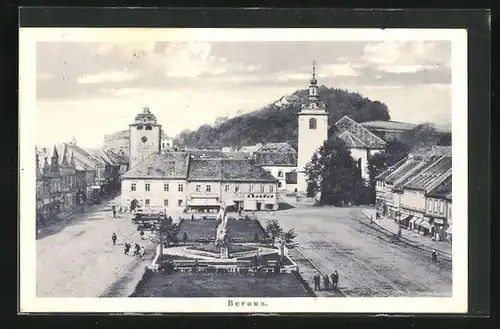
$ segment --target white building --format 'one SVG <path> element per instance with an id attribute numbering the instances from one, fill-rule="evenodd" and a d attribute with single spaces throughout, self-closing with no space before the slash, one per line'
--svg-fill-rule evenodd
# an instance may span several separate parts
<path id="1" fill-rule="evenodd" d="M 297 154 L 295 153 L 262 152 L 257 152 L 255 155 L 255 163 L 260 166 L 278 180 L 277 186 L 279 191 L 290 192 L 294 192 L 295 188 L 297 187 L 296 184 L 287 184 L 287 174 L 297 171 Z M 289 179 L 288 183 L 291 181 Z M 294 186 L 287 186 L 292 185 Z"/>
<path id="2" fill-rule="evenodd" d="M 307 193 L 307 178 L 305 172 L 305 167 L 310 161 L 313 155 L 322 145 L 328 137 L 328 114 L 324 103 L 319 100 L 318 95 L 318 90 L 317 81 L 315 77 L 315 65 L 313 65 L 313 74 L 310 82 L 308 103 L 303 106 L 298 114 L 298 150 L 297 173 L 297 187 L 299 193 Z"/>
<path id="3" fill-rule="evenodd" d="M 222 203 L 234 206 L 236 210 L 276 210 L 278 205 L 277 194 L 277 180 L 260 167 L 249 160 L 236 160 L 224 158 L 195 158 L 188 152 L 166 152 L 151 155 L 142 162 L 127 172 L 122 178 L 122 191 L 123 203 L 129 207 L 134 200 L 147 211 L 174 213 L 179 214 L 186 211 L 203 211 L 218 210 Z"/>

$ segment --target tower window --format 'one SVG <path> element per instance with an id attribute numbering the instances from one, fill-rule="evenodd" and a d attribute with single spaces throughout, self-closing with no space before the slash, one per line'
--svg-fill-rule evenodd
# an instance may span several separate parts
<path id="1" fill-rule="evenodd" d="M 152 130 L 152 126 L 148 125 L 145 127 L 145 130 Z"/>
<path id="2" fill-rule="evenodd" d="M 143 128 L 143 126 L 142 125 L 138 125 L 137 128 L 137 130 L 142 130 Z"/>
<path id="3" fill-rule="evenodd" d="M 309 121 L 309 129 L 316 129 L 317 127 L 317 120 L 315 118 L 311 118 Z"/>

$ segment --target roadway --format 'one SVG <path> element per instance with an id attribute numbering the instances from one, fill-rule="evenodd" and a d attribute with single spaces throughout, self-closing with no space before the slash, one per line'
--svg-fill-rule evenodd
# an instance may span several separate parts
<path id="1" fill-rule="evenodd" d="M 293 199 L 286 197 L 285 201 L 295 208 L 259 215 L 265 226 L 265 220 L 277 219 L 285 231 L 292 228 L 298 233 L 296 241 L 304 255 L 311 259 L 324 273 L 331 273 L 336 269 L 340 276 L 339 286 L 347 296 L 360 297 L 398 297 L 451 296 L 452 288 L 452 277 L 451 262 L 440 260 L 436 263 L 431 263 L 431 255 L 424 251 L 399 243 L 394 243 L 387 235 L 372 227 L 359 208 L 353 207 L 348 208 L 318 207 L 296 203 Z"/>

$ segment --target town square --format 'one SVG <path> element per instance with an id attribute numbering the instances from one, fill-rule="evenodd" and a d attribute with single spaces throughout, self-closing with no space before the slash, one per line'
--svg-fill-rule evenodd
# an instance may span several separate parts
<path id="1" fill-rule="evenodd" d="M 55 42 L 39 43 L 37 51 L 37 141 L 33 150 L 36 165 L 36 215 L 33 219 L 36 239 L 36 297 L 102 297 L 106 298 L 189 297 L 449 297 L 453 296 L 452 249 L 453 233 L 450 74 L 451 43 L 446 41 L 340 42 L 328 45 L 319 43 L 241 42 L 156 42 L 151 45 L 119 43 L 76 43 L 73 47 Z M 59 120 L 72 117 L 67 127 L 60 127 Z M 294 53 L 289 59 L 272 55 Z M 412 96 L 427 90 L 429 97 Z"/>

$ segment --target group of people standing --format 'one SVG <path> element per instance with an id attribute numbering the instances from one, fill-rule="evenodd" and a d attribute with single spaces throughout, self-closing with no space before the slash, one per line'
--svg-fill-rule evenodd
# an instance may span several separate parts
<path id="1" fill-rule="evenodd" d="M 142 259 L 144 259 L 145 251 L 145 247 L 141 246 L 137 243 L 134 244 L 133 252 L 133 256 L 138 256 Z M 129 255 L 132 248 L 132 244 L 129 242 L 125 242 L 124 247 L 124 253 L 125 255 Z M 113 246 L 115 246 L 117 241 L 117 235 L 113 232 L 111 238 Z"/>
<path id="2" fill-rule="evenodd" d="M 321 291 L 321 280 L 323 280 L 323 290 L 327 290 L 338 289 L 339 275 L 337 271 L 335 270 L 330 276 L 326 275 L 322 276 L 319 272 L 313 277 L 314 285 L 314 290 L 317 291 Z"/>

